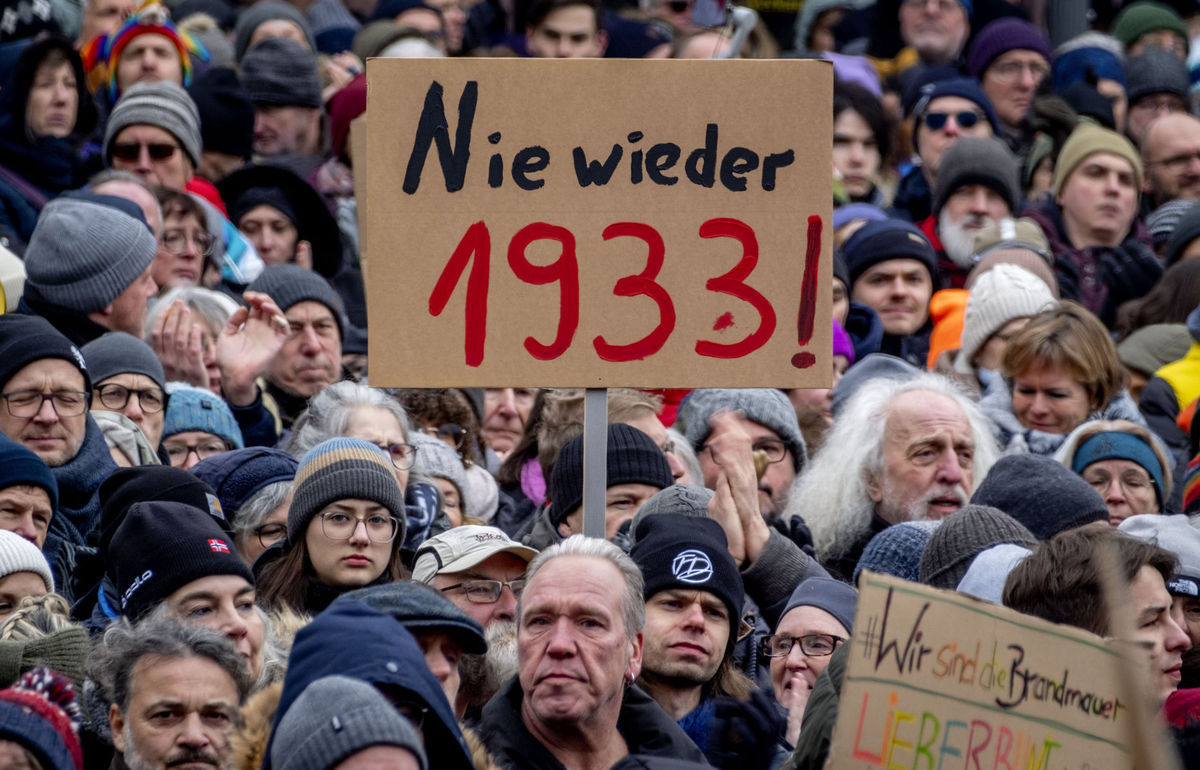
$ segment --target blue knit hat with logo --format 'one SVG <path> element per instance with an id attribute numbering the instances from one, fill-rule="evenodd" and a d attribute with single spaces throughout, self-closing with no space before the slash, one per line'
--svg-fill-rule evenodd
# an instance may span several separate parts
<path id="1" fill-rule="evenodd" d="M 169 383 L 167 389 L 170 396 L 164 420 L 163 439 L 180 433 L 194 431 L 210 433 L 226 441 L 235 449 L 243 449 L 244 443 L 240 429 L 229 407 L 223 399 L 208 390 L 180 383 Z"/>

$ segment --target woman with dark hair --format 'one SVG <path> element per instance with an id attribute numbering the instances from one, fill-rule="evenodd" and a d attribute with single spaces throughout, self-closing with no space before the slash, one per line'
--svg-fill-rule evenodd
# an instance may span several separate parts
<path id="1" fill-rule="evenodd" d="M 403 494 L 394 472 L 392 462 L 382 449 L 364 440 L 338 437 L 324 441 L 306 453 L 296 472 L 285 540 L 264 552 L 256 563 L 260 603 L 269 608 L 284 606 L 299 613 L 318 614 L 341 594 L 353 589 L 402 579 L 405 575 L 399 548 L 404 541 L 406 525 Z"/>
<path id="2" fill-rule="evenodd" d="M 1185 324 L 1190 313 L 1200 304 L 1200 260 L 1191 259 L 1178 262 L 1171 266 L 1150 291 L 1142 297 L 1125 302 L 1118 308 L 1116 325 L 1114 330 L 1118 339 L 1123 339 L 1138 329 L 1154 324 Z"/>
<path id="3" fill-rule="evenodd" d="M 41 209 L 49 199 L 66 190 L 81 186 L 91 171 L 100 169 L 98 156 L 90 166 L 81 159 L 80 147 L 96 126 L 97 112 L 86 84 L 81 59 L 68 40 L 58 37 L 44 37 L 32 42 L 18 58 L 9 81 L 0 91 L 0 235 L 7 235 L 20 254 L 31 235 Z"/>
<path id="4" fill-rule="evenodd" d="M 835 178 L 835 206 L 853 202 L 865 202 L 884 208 L 890 204 L 890 196 L 879 187 L 884 160 L 888 157 L 891 148 L 890 127 L 882 106 L 875 96 L 860 86 L 842 81 L 835 81 L 833 104 L 833 163 Z"/>

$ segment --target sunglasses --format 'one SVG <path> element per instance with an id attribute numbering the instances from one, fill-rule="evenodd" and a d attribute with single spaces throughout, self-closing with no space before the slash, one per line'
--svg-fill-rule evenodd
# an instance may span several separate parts
<path id="1" fill-rule="evenodd" d="M 976 125 L 983 118 L 978 112 L 970 111 L 964 111 L 955 113 L 928 112 L 923 117 L 925 125 L 931 130 L 940 130 L 944 128 L 949 118 L 953 117 L 960 128 L 968 129 Z"/>
<path id="2" fill-rule="evenodd" d="M 134 161 L 139 158 L 142 148 L 146 148 L 151 159 L 157 161 L 165 160 L 173 156 L 175 152 L 179 149 L 178 145 L 166 143 L 149 143 L 145 144 L 133 142 L 135 143 L 115 143 L 112 147 L 112 153 L 114 157 L 127 161 Z"/>

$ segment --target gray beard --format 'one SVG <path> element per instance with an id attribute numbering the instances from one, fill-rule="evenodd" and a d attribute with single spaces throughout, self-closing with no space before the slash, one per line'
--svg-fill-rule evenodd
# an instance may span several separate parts
<path id="1" fill-rule="evenodd" d="M 959 267 L 965 269 L 969 269 L 974 266 L 974 246 L 977 229 L 967 227 L 970 225 L 978 226 L 992 223 L 991 218 L 968 215 L 959 222 L 951 222 L 944 209 L 938 216 L 938 235 L 947 257 Z"/>
<path id="2" fill-rule="evenodd" d="M 497 621 L 484 630 L 489 652 L 481 655 L 464 654 L 459 664 L 460 684 L 459 697 L 469 706 L 483 706 L 508 681 L 518 673 L 519 667 L 517 651 L 517 629 L 515 621 Z"/>
<path id="3" fill-rule="evenodd" d="M 131 732 L 129 723 L 127 721 L 123 731 L 125 750 L 122 754 L 123 759 L 128 770 L 163 770 L 167 763 L 155 764 L 143 757 L 137 750 Z M 230 757 L 221 758 L 214 755 L 205 755 L 216 760 L 215 770 L 233 770 Z M 202 761 L 198 754 L 192 761 Z M 167 759 L 172 760 L 175 755 Z"/>

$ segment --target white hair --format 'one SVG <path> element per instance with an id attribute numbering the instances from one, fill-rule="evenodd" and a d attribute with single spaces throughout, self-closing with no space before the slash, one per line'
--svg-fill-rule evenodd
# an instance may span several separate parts
<path id="1" fill-rule="evenodd" d="M 812 533 L 818 559 L 824 564 L 842 557 L 869 528 L 876 507 L 868 491 L 869 479 L 882 473 L 884 468 L 883 450 L 886 421 L 894 399 L 906 392 L 927 391 L 950 398 L 961 408 L 969 423 L 975 445 L 973 460 L 973 481 L 978 485 L 998 457 L 998 451 L 986 417 L 957 384 L 938 374 L 922 373 L 908 380 L 876 379 L 868 382 L 848 401 L 805 471 L 800 477 L 783 516 L 801 516 Z"/>
<path id="2" fill-rule="evenodd" d="M 578 535 L 572 536 L 541 551 L 530 563 L 526 572 L 526 586 L 530 584 L 539 570 L 553 559 L 568 556 L 582 556 L 602 559 L 613 564 L 621 574 L 624 582 L 621 605 L 622 616 L 627 638 L 632 640 L 642 629 L 645 623 L 644 580 L 640 569 L 621 548 L 606 540 Z M 521 614 L 521 605 L 519 599 L 518 618 Z"/>

